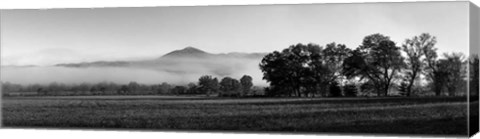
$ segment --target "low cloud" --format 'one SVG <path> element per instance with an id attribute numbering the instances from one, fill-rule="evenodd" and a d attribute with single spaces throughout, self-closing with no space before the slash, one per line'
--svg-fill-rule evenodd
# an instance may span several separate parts
<path id="1" fill-rule="evenodd" d="M 146 62 L 134 64 L 126 67 L 84 67 L 80 68 L 47 66 L 45 67 L 3 67 L 1 73 L 1 78 L 3 82 L 8 81 L 8 82 L 24 84 L 47 84 L 53 82 L 69 84 L 77 84 L 85 82 L 90 83 L 96 83 L 106 81 L 124 84 L 133 81 L 146 84 L 158 84 L 165 82 L 172 84 L 186 84 L 192 82 L 197 82 L 199 77 L 203 75 L 211 75 L 220 79 L 227 76 L 239 79 L 244 75 L 249 75 L 253 77 L 253 84 L 263 86 L 267 83 L 262 79 L 262 74 L 258 66 L 260 59 L 256 58 L 222 58 L 224 59 L 212 58 L 199 59 L 193 58 L 178 59 L 158 62 Z"/>

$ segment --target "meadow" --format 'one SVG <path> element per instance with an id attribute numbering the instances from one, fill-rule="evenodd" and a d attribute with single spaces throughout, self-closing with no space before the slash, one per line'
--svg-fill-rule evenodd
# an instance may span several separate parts
<path id="1" fill-rule="evenodd" d="M 407 98 L 403 97 L 347 98 L 219 98 L 195 96 L 50 96 L 33 96 L 31 97 L 4 97 L 2 103 L 2 122 L 6 127 L 59 128 L 66 128 L 132 130 L 162 130 L 244 132 L 257 132 L 326 133 L 399 134 L 446 135 L 467 135 L 467 103 L 465 97 L 417 97 Z M 473 105 L 478 111 L 478 101 Z"/>

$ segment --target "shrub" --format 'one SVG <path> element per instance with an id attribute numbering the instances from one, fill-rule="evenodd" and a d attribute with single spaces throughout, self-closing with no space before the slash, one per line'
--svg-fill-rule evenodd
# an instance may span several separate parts
<path id="1" fill-rule="evenodd" d="M 357 96 L 358 93 L 357 88 L 355 84 L 348 84 L 344 86 L 344 96 L 350 97 L 354 97 Z"/>
<path id="2" fill-rule="evenodd" d="M 334 81 L 336 82 L 332 82 L 329 87 L 330 95 L 333 97 L 340 97 L 342 96 L 341 89 L 338 82 Z"/>

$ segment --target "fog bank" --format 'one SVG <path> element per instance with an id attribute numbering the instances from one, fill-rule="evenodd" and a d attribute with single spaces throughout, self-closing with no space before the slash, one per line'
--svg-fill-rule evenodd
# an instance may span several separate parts
<path id="1" fill-rule="evenodd" d="M 258 66 L 259 60 L 238 60 L 230 61 L 225 59 L 216 61 L 206 60 L 210 62 L 195 61 L 189 62 L 184 61 L 179 63 L 179 61 L 169 64 L 165 64 L 145 66 L 111 67 L 85 67 L 81 68 L 63 67 L 50 66 L 46 67 L 2 67 L 1 72 L 1 78 L 2 82 L 7 82 L 23 84 L 47 84 L 53 82 L 69 84 L 109 82 L 113 82 L 121 84 L 125 84 L 131 81 L 135 81 L 139 83 L 148 84 L 159 84 L 163 82 L 166 82 L 170 84 L 187 84 L 191 82 L 198 83 L 198 78 L 204 75 L 211 75 L 220 79 L 226 76 L 228 76 L 239 79 L 242 76 L 246 74 L 252 76 L 254 85 L 266 86 L 266 82 L 262 80 L 262 74 Z"/>

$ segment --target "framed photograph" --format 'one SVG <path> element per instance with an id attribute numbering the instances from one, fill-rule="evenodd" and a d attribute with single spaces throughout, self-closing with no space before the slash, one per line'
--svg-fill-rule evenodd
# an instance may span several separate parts
<path id="1" fill-rule="evenodd" d="M 268 134 L 310 134 L 414 136 L 469 137 L 478 132 L 479 120 L 479 76 L 480 14 L 477 6 L 467 1 L 445 2 L 352 3 L 348 4 L 291 4 L 208 6 L 123 7 L 113 8 L 65 8 L 0 10 L 1 86 L 1 128 L 40 129 L 168 131 L 249 133 Z"/>

